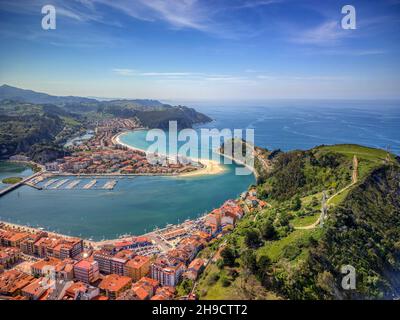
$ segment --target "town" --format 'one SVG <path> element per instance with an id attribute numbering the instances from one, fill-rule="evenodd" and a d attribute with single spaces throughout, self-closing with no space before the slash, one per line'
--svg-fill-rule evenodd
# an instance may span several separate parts
<path id="1" fill-rule="evenodd" d="M 169 300 L 173 299 L 192 300 L 197 298 L 194 291 L 184 296 L 179 296 L 175 288 L 183 279 L 191 279 L 194 283 L 213 257 L 200 258 L 199 253 L 214 241 L 233 230 L 238 220 L 250 212 L 265 207 L 267 203 L 257 198 L 256 191 L 253 189 L 242 194 L 239 199 L 226 201 L 221 207 L 195 220 L 187 220 L 181 224 L 150 232 L 142 236 L 136 236 L 100 242 L 95 242 L 48 232 L 38 229 L 4 223 L 0 223 L 0 299 L 17 300 Z"/>
<path id="2" fill-rule="evenodd" d="M 201 164 L 193 162 L 186 165 L 181 163 L 169 163 L 168 159 L 165 161 L 155 164 L 150 164 L 146 157 L 146 153 L 142 151 L 129 149 L 124 145 L 119 143 L 116 137 L 118 134 L 126 131 L 143 129 L 138 121 L 134 119 L 127 119 L 116 118 L 99 121 L 96 125 L 95 134 L 90 140 L 82 141 L 69 147 L 70 155 L 45 164 L 45 167 L 48 172 L 55 172 L 63 174 L 75 174 L 79 175 L 86 174 L 142 174 L 175 175 L 193 171 L 201 168 Z"/>

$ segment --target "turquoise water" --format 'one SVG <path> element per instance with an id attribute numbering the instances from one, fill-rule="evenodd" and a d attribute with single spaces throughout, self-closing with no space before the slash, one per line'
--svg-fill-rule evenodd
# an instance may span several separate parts
<path id="1" fill-rule="evenodd" d="M 27 187 L 23 187 L 0 198 L 0 219 L 13 222 L 38 226 L 68 234 L 97 239 L 112 238 L 125 233 L 139 234 L 150 230 L 156 226 L 160 227 L 196 216 L 217 207 L 227 199 L 234 198 L 255 181 L 253 176 L 235 176 L 234 171 L 235 165 L 226 165 L 227 171 L 220 175 L 185 178 L 167 177 L 140 177 L 120 180 L 114 191 L 92 190 L 46 190 L 40 191 Z M 201 126 L 208 128 L 253 128 L 255 132 L 255 144 L 270 149 L 280 148 L 283 150 L 308 149 L 321 144 L 356 143 L 379 148 L 389 148 L 392 152 L 400 154 L 400 104 L 396 102 L 340 102 L 336 101 L 324 102 L 306 102 L 283 101 L 259 106 L 245 106 L 229 107 L 214 105 L 191 105 L 215 120 L 211 123 Z M 140 148 L 149 146 L 144 140 L 145 132 L 136 132 L 122 137 L 123 141 Z"/>

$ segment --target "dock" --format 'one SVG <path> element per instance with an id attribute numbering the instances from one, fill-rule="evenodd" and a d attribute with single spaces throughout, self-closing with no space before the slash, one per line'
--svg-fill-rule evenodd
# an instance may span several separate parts
<path id="1" fill-rule="evenodd" d="M 55 183 L 60 179 L 50 179 L 50 180 L 46 182 L 43 186 L 43 188 L 47 188 L 48 187 L 54 183 Z"/>
<path id="2" fill-rule="evenodd" d="M 30 181 L 29 182 L 25 182 L 25 186 L 26 185 L 38 190 L 42 190 L 43 188 L 38 186 L 34 183 Z"/>
<path id="3" fill-rule="evenodd" d="M 33 174 L 33 175 L 26 178 L 25 178 L 19 182 L 1 190 L 0 191 L 0 196 L 2 196 L 12 191 L 13 190 L 18 188 L 27 182 L 28 182 L 32 179 L 36 178 L 42 174 L 42 172 L 40 172 Z"/>
<path id="4" fill-rule="evenodd" d="M 45 176 L 44 178 L 43 175 L 39 175 L 38 177 L 33 178 L 29 181 L 30 185 L 35 185 L 45 180 Z"/>
<path id="5" fill-rule="evenodd" d="M 52 189 L 57 189 L 59 188 L 64 184 L 70 180 L 68 179 L 64 179 L 60 181 L 55 184 L 53 184 Z"/>
<path id="6" fill-rule="evenodd" d="M 102 188 L 103 189 L 109 190 L 113 190 L 116 184 L 117 184 L 117 180 L 109 180 L 111 181 L 107 181 Z"/>
<path id="7" fill-rule="evenodd" d="M 67 185 L 65 189 L 72 189 L 76 187 L 81 181 L 82 180 L 75 180 L 73 181 Z"/>
<path id="8" fill-rule="evenodd" d="M 90 189 L 96 185 L 97 181 L 98 180 L 92 180 L 84 186 L 83 189 Z"/>

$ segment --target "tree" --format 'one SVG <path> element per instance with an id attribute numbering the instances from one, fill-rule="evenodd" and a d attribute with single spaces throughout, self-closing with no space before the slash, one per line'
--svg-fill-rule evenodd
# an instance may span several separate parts
<path id="1" fill-rule="evenodd" d="M 218 268 L 218 269 L 222 270 L 224 267 L 224 260 L 222 259 L 218 259 L 216 263 L 216 264 Z"/>
<path id="2" fill-rule="evenodd" d="M 227 246 L 221 252 L 221 257 L 223 258 L 223 262 L 225 266 L 228 266 L 233 267 L 235 263 L 236 255 L 234 251 L 234 250 Z"/>
<path id="3" fill-rule="evenodd" d="M 230 279 L 229 279 L 225 276 L 224 275 L 221 279 L 221 283 L 223 287 L 227 287 L 231 285 L 231 283 Z"/>
<path id="4" fill-rule="evenodd" d="M 265 286 L 270 284 L 270 279 L 269 274 L 271 267 L 271 261 L 269 257 L 264 255 L 260 257 L 257 262 L 257 274 L 262 284 Z"/>
<path id="5" fill-rule="evenodd" d="M 333 276 L 330 272 L 325 270 L 324 272 L 318 273 L 316 281 L 317 286 L 326 292 L 327 296 L 330 297 L 333 295 L 335 287 L 335 280 Z"/>
<path id="6" fill-rule="evenodd" d="M 241 257 L 242 264 L 243 262 L 243 267 L 247 269 L 252 273 L 255 273 L 257 270 L 257 265 L 256 256 L 254 252 L 254 250 L 245 250 Z"/>
<path id="7" fill-rule="evenodd" d="M 259 232 L 255 229 L 249 229 L 251 230 L 247 230 L 245 234 L 245 242 L 248 247 L 253 248 L 260 246 L 261 242 L 260 236 Z"/>
<path id="8" fill-rule="evenodd" d="M 296 211 L 300 210 L 302 205 L 300 197 L 297 195 L 294 199 L 292 204 L 292 208 L 290 208 L 294 211 Z"/>
<path id="9" fill-rule="evenodd" d="M 310 206 L 311 205 L 313 207 L 315 207 L 319 205 L 319 201 L 318 200 L 315 196 L 313 196 L 311 202 Z"/>
<path id="10" fill-rule="evenodd" d="M 271 261 L 269 257 L 264 255 L 262 255 L 259 259 L 257 263 L 259 271 L 260 270 L 265 271 L 269 270 L 269 269 L 271 265 Z"/>
<path id="11" fill-rule="evenodd" d="M 193 281 L 189 279 L 184 279 L 180 285 L 180 287 L 182 290 L 181 294 L 186 295 L 190 293 L 193 285 Z"/>
<path id="12" fill-rule="evenodd" d="M 273 225 L 272 221 L 268 220 L 261 226 L 261 235 L 264 240 L 271 240 L 275 238 L 276 236 L 276 231 Z"/>

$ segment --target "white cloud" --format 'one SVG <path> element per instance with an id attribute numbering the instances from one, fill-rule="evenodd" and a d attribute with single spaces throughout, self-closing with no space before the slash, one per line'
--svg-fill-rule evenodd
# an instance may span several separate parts
<path id="1" fill-rule="evenodd" d="M 134 76 L 136 73 L 136 71 L 132 69 L 119 68 L 115 68 L 112 70 L 115 74 L 123 76 Z"/>
<path id="2" fill-rule="evenodd" d="M 343 30 L 340 25 L 338 21 L 327 21 L 314 28 L 305 30 L 297 33 L 290 39 L 293 42 L 301 44 L 324 45 L 328 45 L 337 44 L 341 40 L 350 36 L 352 34 L 347 30 Z"/>
<path id="3" fill-rule="evenodd" d="M 185 83 L 221 83 L 232 84 L 255 85 L 270 83 L 274 81 L 307 81 L 330 82 L 348 80 L 349 78 L 345 76 L 319 75 L 281 75 L 267 74 L 253 70 L 246 70 L 242 73 L 223 74 L 211 73 L 189 72 L 144 72 L 133 69 L 125 68 L 114 68 L 112 71 L 116 74 L 121 76 L 138 77 L 146 77 L 151 78 L 152 81 L 181 81 Z"/>
<path id="4" fill-rule="evenodd" d="M 262 0 L 258 1 L 250 0 L 251 1 L 246 1 L 236 7 L 237 9 L 250 8 L 255 8 L 263 6 L 268 6 L 274 4 L 280 3 L 283 1 L 281 0 Z"/>
<path id="5" fill-rule="evenodd" d="M 181 77 L 197 75 L 196 73 L 186 72 L 146 72 L 142 73 L 139 73 L 139 75 L 144 76 L 162 76 L 160 77 L 167 76 L 172 76 Z"/>

